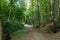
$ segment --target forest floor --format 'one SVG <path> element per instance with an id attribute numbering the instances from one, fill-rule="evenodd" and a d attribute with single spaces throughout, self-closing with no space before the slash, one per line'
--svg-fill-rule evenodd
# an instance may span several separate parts
<path id="1" fill-rule="evenodd" d="M 29 33 L 27 34 L 23 37 L 20 37 L 16 40 L 60 40 L 60 33 L 52 34 L 44 32 L 42 32 L 42 31 L 37 29 L 37 30 L 32 28 L 32 27 L 25 26 L 27 27 L 25 28 L 29 30 Z M 11 38 L 14 39 L 14 38 L 15 37 Z"/>

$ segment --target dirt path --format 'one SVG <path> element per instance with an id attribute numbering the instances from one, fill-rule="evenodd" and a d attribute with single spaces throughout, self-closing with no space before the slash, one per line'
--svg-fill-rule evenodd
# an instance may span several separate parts
<path id="1" fill-rule="evenodd" d="M 20 38 L 16 40 L 20 40 L 60 40 L 60 36 L 59 38 L 55 38 L 55 35 L 54 34 L 50 34 L 45 32 L 39 31 L 41 30 L 35 30 L 34 28 L 34 30 L 30 27 L 27 28 L 30 32 L 25 36 L 21 38 L 23 39 L 21 39 Z M 30 29 L 31 29 L 32 30 L 30 30 Z"/>
<path id="2" fill-rule="evenodd" d="M 56 35 L 47 33 L 45 32 L 43 32 L 39 30 L 35 30 L 34 28 L 34 31 L 32 27 L 28 28 L 30 27 L 26 28 L 31 31 L 26 35 L 26 36 L 21 39 L 24 40 L 60 40 L 60 35 L 58 39 L 58 37 L 56 37 Z M 58 36 L 59 35 L 57 35 L 57 36 Z"/>
<path id="3" fill-rule="evenodd" d="M 42 33 L 41 31 L 41 33 L 37 31 L 31 31 L 33 32 L 29 32 L 26 36 L 21 39 L 24 40 L 57 40 L 54 38 L 53 37 L 52 35 L 47 33 Z"/>

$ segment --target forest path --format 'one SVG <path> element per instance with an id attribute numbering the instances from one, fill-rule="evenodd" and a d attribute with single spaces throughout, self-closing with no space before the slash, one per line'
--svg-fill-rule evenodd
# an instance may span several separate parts
<path id="1" fill-rule="evenodd" d="M 19 40 L 60 40 L 60 36 L 59 38 L 55 38 L 55 35 L 44 32 L 40 31 L 41 30 L 36 30 L 31 27 L 27 27 L 30 25 L 27 25 L 26 27 L 29 31 L 30 32 L 23 37 L 21 38 L 16 39 Z"/>
<path id="2" fill-rule="evenodd" d="M 24 40 L 57 40 L 59 39 L 55 39 L 52 35 L 52 34 L 47 33 L 43 32 L 40 32 L 35 30 L 34 31 L 30 31 L 26 36 L 21 39 Z"/>

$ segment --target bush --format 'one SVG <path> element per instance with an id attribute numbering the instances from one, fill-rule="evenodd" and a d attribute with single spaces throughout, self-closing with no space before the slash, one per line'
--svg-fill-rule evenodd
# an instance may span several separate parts
<path id="1" fill-rule="evenodd" d="M 13 32 L 18 30 L 23 29 L 24 25 L 22 24 L 12 23 L 6 22 L 4 23 L 3 24 L 3 29 L 4 33 L 9 33 L 9 34 L 13 33 Z"/>

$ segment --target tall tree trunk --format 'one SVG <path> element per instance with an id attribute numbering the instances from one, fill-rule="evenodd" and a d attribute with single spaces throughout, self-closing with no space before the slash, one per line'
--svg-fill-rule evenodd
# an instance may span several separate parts
<path id="1" fill-rule="evenodd" d="M 41 26 L 40 25 L 40 13 L 39 8 L 40 10 L 39 1 L 40 0 L 37 0 L 37 7 L 38 19 L 38 26 L 37 27 Z"/>
<path id="2" fill-rule="evenodd" d="M 59 1 L 59 24 L 60 22 L 60 0 Z"/>
<path id="3" fill-rule="evenodd" d="M 10 2 L 10 8 L 9 13 L 8 22 L 12 22 L 11 21 L 12 9 L 13 0 L 9 0 Z"/>
<path id="4" fill-rule="evenodd" d="M 0 40 L 2 40 L 2 27 L 1 16 L 0 17 Z"/>
<path id="5" fill-rule="evenodd" d="M 1 0 L 0 1 L 0 40 L 2 40 L 2 27 L 1 16 L 2 12 L 1 14 Z"/>
<path id="6" fill-rule="evenodd" d="M 11 6 L 9 12 L 8 22 L 12 21 L 11 20 Z"/>
<path id="7" fill-rule="evenodd" d="M 59 14 L 58 12 L 59 8 L 58 2 L 59 4 L 58 0 L 54 0 L 54 4 L 53 11 L 53 17 L 54 25 L 57 26 Z"/>
<path id="8" fill-rule="evenodd" d="M 31 0 L 32 2 L 32 16 L 33 14 L 33 0 Z M 33 26 L 33 19 L 34 21 L 33 17 L 33 15 L 31 21 L 32 21 L 31 23 Z"/>
<path id="9" fill-rule="evenodd" d="M 59 16 L 60 16 L 60 0 L 59 0 Z M 59 17 L 60 18 L 60 17 Z"/>

